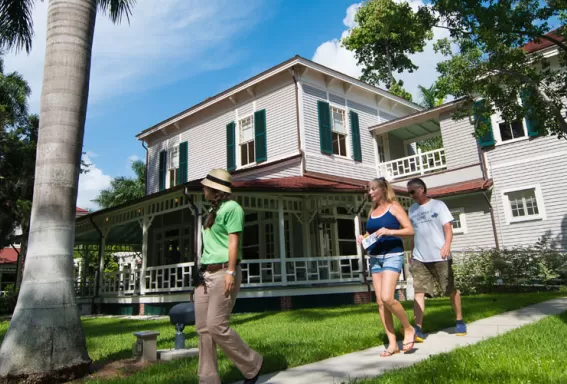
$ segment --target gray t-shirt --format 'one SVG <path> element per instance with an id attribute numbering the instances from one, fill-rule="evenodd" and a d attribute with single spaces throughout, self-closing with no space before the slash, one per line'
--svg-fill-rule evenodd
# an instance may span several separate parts
<path id="1" fill-rule="evenodd" d="M 423 205 L 413 204 L 409 210 L 409 217 L 415 231 L 414 240 L 413 258 L 422 262 L 429 262 L 444 261 L 441 257 L 440 251 L 445 243 L 445 237 L 443 227 L 446 223 L 452 222 L 454 219 L 445 203 L 439 200 L 432 199 Z"/>

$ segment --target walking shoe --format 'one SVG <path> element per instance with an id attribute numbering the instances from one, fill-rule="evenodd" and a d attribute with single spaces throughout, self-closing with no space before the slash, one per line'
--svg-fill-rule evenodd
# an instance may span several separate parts
<path id="1" fill-rule="evenodd" d="M 425 338 L 423 333 L 420 327 L 414 326 L 414 327 L 416 334 L 415 338 L 415 342 L 419 343 L 423 343 L 423 342 Z"/>
<path id="2" fill-rule="evenodd" d="M 457 321 L 455 330 L 457 336 L 465 336 L 467 333 L 467 328 L 464 322 L 461 320 L 462 321 Z"/>
<path id="3" fill-rule="evenodd" d="M 259 379 L 260 373 L 263 367 L 263 361 L 262 363 L 262 367 L 261 365 L 260 369 L 255 377 L 249 379 L 245 379 L 243 382 L 243 384 L 253 384 L 257 383 L 258 379 Z"/>

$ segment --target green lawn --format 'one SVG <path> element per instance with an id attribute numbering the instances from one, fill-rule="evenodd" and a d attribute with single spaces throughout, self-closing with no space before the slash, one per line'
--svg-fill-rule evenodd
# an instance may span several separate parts
<path id="1" fill-rule="evenodd" d="M 265 362 L 263 372 L 273 372 L 384 344 L 384 335 L 375 304 L 370 304 L 327 309 L 296 310 L 283 312 L 267 312 L 232 316 L 232 325 L 247 342 L 264 356 Z M 143 321 L 112 319 L 84 319 L 84 323 L 90 357 L 98 362 L 132 357 L 133 332 L 144 330 L 155 330 L 161 332 L 157 348 L 173 348 L 174 328 L 168 320 L 154 321 Z M 463 309 L 466 321 L 472 321 L 565 295 L 559 292 L 532 294 L 482 295 L 463 297 Z M 155 364 L 124 379 L 104 380 L 105 383 L 196 383 L 197 358 Z M 430 332 L 455 325 L 449 299 L 427 300 L 427 311 L 424 332 Z M 219 368 L 224 381 L 229 382 L 241 379 L 240 372 L 219 352 Z M 192 326 L 185 331 L 188 336 L 187 346 L 196 346 L 197 339 Z M 0 338 L 5 334 L 8 323 L 3 321 L 0 325 Z M 412 302 L 405 302 L 408 315 L 412 315 Z M 88 383 L 104 382 L 92 379 Z M 546 347 L 553 348 L 553 344 Z"/>
<path id="2" fill-rule="evenodd" d="M 490 339 L 475 345 L 458 349 L 452 352 L 436 355 L 411 367 L 389 372 L 382 376 L 371 380 L 357 380 L 351 383 L 362 384 L 386 384 L 419 382 L 420 384 L 435 383 L 458 383 L 462 384 L 487 383 L 567 383 L 567 311 L 558 316 L 552 316 L 535 323 L 495 338 Z"/>

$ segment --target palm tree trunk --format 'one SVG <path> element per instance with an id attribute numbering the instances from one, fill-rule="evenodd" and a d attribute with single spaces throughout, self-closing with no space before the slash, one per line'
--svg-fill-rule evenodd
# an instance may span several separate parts
<path id="1" fill-rule="evenodd" d="M 26 377 L 33 378 L 35 382 L 53 382 L 67 380 L 87 374 L 91 361 L 86 348 L 86 343 L 74 290 L 73 267 L 73 254 L 75 227 L 75 211 L 88 95 L 92 45 L 96 14 L 97 0 L 50 0 L 48 9 L 47 38 L 40 112 L 40 121 L 31 222 L 23 280 L 17 304 L 8 331 L 0 349 L 0 377 L 14 380 Z"/>

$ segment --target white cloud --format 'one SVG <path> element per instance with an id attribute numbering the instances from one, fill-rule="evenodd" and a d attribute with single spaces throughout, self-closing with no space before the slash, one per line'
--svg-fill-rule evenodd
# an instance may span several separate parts
<path id="1" fill-rule="evenodd" d="M 449 33 L 446 29 L 434 28 L 434 39 L 424 47 L 424 51 L 410 56 L 412 60 L 420 69 L 412 73 L 395 74 L 396 78 L 403 80 L 405 89 L 412 94 L 415 102 L 419 102 L 418 95 L 418 85 L 429 86 L 435 81 L 438 76 L 436 65 L 445 58 L 441 55 L 434 52 L 433 45 L 438 39 L 448 37 Z M 334 39 L 323 43 L 317 48 L 313 57 L 314 61 L 351 76 L 358 78 L 362 73 L 362 69 L 358 66 L 353 52 L 342 47 L 339 39 Z M 348 7 L 346 11 L 346 16 L 342 23 L 349 29 L 342 32 L 341 39 L 348 35 L 348 30 L 355 26 L 354 16 L 361 3 L 356 3 Z M 410 5 L 414 11 L 425 4 L 420 0 L 410 0 Z M 405 0 L 394 0 L 400 2 Z"/>
<path id="2" fill-rule="evenodd" d="M 238 52 L 233 46 L 240 33 L 253 27 L 258 18 L 258 4 L 256 0 L 248 1 L 245 7 L 236 2 L 228 0 L 164 0 L 156 1 L 146 0 L 136 2 L 130 24 L 124 18 L 120 25 L 114 25 L 109 18 L 101 13 L 97 14 L 93 48 L 89 100 L 90 104 L 126 93 L 145 90 L 205 71 L 218 69 L 229 66 L 239 59 Z M 33 13 L 35 33 L 31 55 L 22 52 L 17 55 L 11 52 L 5 56 L 6 71 L 19 71 L 31 86 L 30 109 L 36 113 L 39 109 L 39 101 L 41 89 L 43 64 L 44 60 L 48 2 L 36 1 Z"/>
<path id="3" fill-rule="evenodd" d="M 112 179 L 112 177 L 106 174 L 92 162 L 88 155 L 83 155 L 83 160 L 90 165 L 88 172 L 80 175 L 77 202 L 77 207 L 96 210 L 100 208 L 97 204 L 91 201 L 97 197 L 101 190 L 109 187 Z"/>

